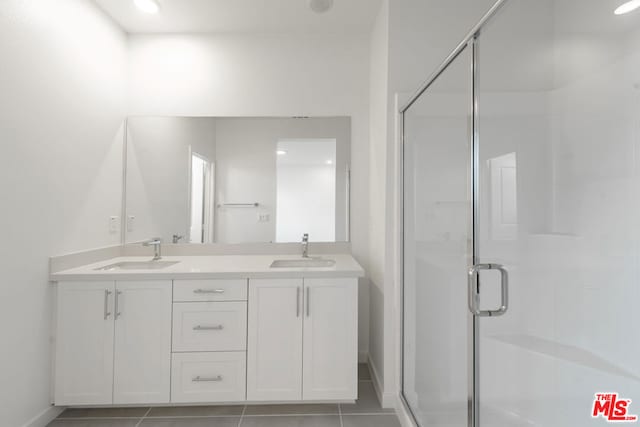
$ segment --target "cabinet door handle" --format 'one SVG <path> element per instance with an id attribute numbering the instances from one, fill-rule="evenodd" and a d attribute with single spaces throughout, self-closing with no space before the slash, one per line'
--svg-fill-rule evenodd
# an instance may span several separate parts
<path id="1" fill-rule="evenodd" d="M 225 289 L 197 289 L 193 291 L 193 293 L 198 294 L 220 294 L 225 293 Z"/>
<path id="2" fill-rule="evenodd" d="M 115 298 L 115 305 L 114 309 L 115 313 L 115 319 L 117 320 L 121 315 L 122 314 L 119 310 L 119 298 L 122 293 L 121 291 L 116 291 Z"/>
<path id="3" fill-rule="evenodd" d="M 221 323 L 220 325 L 212 326 L 208 326 L 198 325 L 193 327 L 192 329 L 195 331 L 214 330 L 222 330 L 225 328 L 224 327 Z"/>
<path id="4" fill-rule="evenodd" d="M 191 380 L 193 381 L 191 382 L 219 382 L 223 381 L 223 376 L 219 375 L 215 377 L 205 377 L 197 376 Z"/>
<path id="5" fill-rule="evenodd" d="M 296 289 L 296 317 L 300 317 L 300 297 L 301 289 L 302 288 L 298 287 Z"/>
<path id="6" fill-rule="evenodd" d="M 107 320 L 108 318 L 111 314 L 112 313 L 108 311 L 108 304 L 109 296 L 113 293 L 105 288 L 104 303 L 104 320 Z"/>
<path id="7" fill-rule="evenodd" d="M 308 287 L 306 289 L 306 313 L 307 317 L 310 317 L 310 299 L 311 289 L 312 288 Z"/>

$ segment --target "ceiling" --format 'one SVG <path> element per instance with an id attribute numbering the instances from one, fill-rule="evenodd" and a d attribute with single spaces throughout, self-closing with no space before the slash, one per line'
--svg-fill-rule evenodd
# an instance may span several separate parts
<path id="1" fill-rule="evenodd" d="M 311 11 L 308 0 L 160 0 L 161 12 L 155 15 L 144 14 L 135 7 L 132 0 L 93 0 L 96 4 L 108 14 L 128 33 L 222 33 L 307 34 L 363 34 L 371 32 L 380 4 L 380 0 L 334 0 L 334 7 L 326 13 L 318 14 Z"/>

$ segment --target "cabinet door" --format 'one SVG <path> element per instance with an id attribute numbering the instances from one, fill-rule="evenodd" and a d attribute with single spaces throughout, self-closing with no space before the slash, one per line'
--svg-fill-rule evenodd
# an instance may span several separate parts
<path id="1" fill-rule="evenodd" d="M 357 296 L 358 286 L 357 279 L 305 279 L 304 347 L 303 400 L 349 400 L 357 398 L 357 364 L 358 360 L 357 347 Z"/>
<path id="2" fill-rule="evenodd" d="M 112 398 L 114 323 L 113 318 L 113 295 L 115 288 L 114 282 L 61 282 L 57 286 L 56 322 L 55 398 L 55 405 L 78 405 L 111 404 Z"/>
<path id="3" fill-rule="evenodd" d="M 276 280 L 249 280 L 248 335 L 247 399 L 251 401 L 281 400 L 301 400 L 302 396 L 302 301 L 303 283 L 301 279 L 280 279 Z"/>
<path id="4" fill-rule="evenodd" d="M 116 285 L 115 324 L 114 404 L 137 404 L 168 403 L 170 399 L 171 329 L 172 281 L 118 281 Z"/>

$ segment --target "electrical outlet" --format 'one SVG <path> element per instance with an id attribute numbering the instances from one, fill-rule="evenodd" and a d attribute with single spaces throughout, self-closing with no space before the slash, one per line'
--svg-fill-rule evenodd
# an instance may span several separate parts
<path id="1" fill-rule="evenodd" d="M 265 223 L 265 222 L 269 222 L 270 218 L 270 217 L 269 213 L 259 213 L 258 216 L 258 222 Z"/>
<path id="2" fill-rule="evenodd" d="M 133 232 L 135 227 L 135 223 L 136 219 L 135 215 L 131 215 L 127 216 L 127 232 Z"/>
<path id="3" fill-rule="evenodd" d="M 110 234 L 114 234 L 118 232 L 119 220 L 119 216 L 110 216 L 109 221 L 109 232 Z"/>

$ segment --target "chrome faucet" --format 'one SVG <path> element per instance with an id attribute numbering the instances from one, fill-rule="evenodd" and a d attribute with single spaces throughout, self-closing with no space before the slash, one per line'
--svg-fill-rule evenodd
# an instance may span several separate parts
<path id="1" fill-rule="evenodd" d="M 180 240 L 181 240 L 185 237 L 184 236 L 176 234 L 174 234 L 172 238 L 172 239 L 173 244 L 178 244 Z"/>
<path id="2" fill-rule="evenodd" d="M 143 241 L 143 246 L 147 247 L 148 246 L 153 246 L 154 248 L 154 256 L 153 261 L 156 261 L 161 259 L 161 249 L 162 239 L 160 238 L 153 238 L 149 240 L 144 242 Z"/>
<path id="3" fill-rule="evenodd" d="M 306 233 L 305 233 L 302 238 L 302 257 L 305 258 L 309 258 L 308 252 L 309 240 L 309 235 Z"/>

